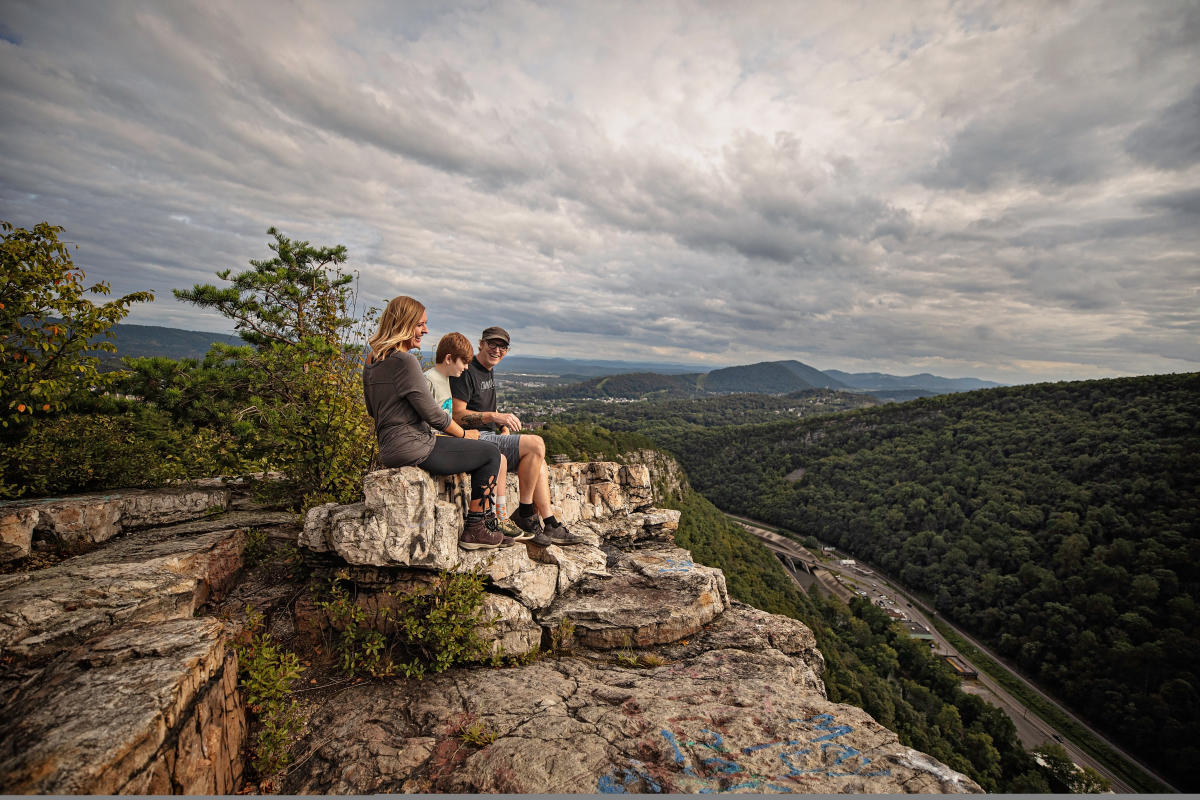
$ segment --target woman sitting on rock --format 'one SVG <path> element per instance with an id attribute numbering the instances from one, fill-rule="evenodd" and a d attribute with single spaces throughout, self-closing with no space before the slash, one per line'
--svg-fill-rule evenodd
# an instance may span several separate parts
<path id="1" fill-rule="evenodd" d="M 412 297 L 398 296 L 390 301 L 381 318 L 378 331 L 368 340 L 369 350 L 363 373 L 364 394 L 368 412 L 374 420 L 381 464 L 386 467 L 418 466 L 433 474 L 471 473 L 471 501 L 459 545 L 467 550 L 515 545 L 515 540 L 499 532 L 492 506 L 501 454 L 494 444 L 478 441 L 478 431 L 465 431 L 433 400 L 418 359 L 408 351 L 417 347 L 428 330 L 426 308 Z M 431 425 L 447 435 L 434 436 Z"/>

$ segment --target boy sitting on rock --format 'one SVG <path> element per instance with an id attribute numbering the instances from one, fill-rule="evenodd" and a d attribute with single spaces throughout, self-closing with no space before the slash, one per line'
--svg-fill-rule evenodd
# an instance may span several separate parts
<path id="1" fill-rule="evenodd" d="M 474 355 L 472 345 L 465 335 L 458 332 L 444 334 L 439 341 L 435 354 L 435 364 L 423 373 L 436 403 L 449 414 L 452 410 L 452 398 L 449 379 L 459 377 L 467 368 Z M 500 460 L 495 501 L 495 512 L 499 522 L 507 521 L 506 496 L 507 476 L 507 460 L 502 452 Z M 503 532 L 511 534 L 518 542 L 535 538 L 533 533 L 513 528 Z M 464 438 L 479 439 L 480 430 L 465 430 Z"/>

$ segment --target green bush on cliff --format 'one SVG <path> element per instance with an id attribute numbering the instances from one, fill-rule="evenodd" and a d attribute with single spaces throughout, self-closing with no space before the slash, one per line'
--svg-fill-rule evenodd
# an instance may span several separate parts
<path id="1" fill-rule="evenodd" d="M 290 746 L 302 729 L 303 723 L 296 701 L 291 695 L 292 684 L 302 675 L 298 656 L 279 647 L 267 632 L 257 632 L 262 624 L 262 614 L 248 611 L 248 625 L 238 646 L 240 686 L 247 708 L 257 717 L 258 727 L 251 741 L 252 765 L 261 777 L 272 776 L 290 763 Z"/>
<path id="2" fill-rule="evenodd" d="M 83 271 L 74 264 L 66 244 L 57 239 L 63 228 L 43 222 L 28 230 L 4 221 L 0 225 L 4 235 L 0 247 L 0 409 L 0 498 L 20 497 L 34 491 L 24 476 L 37 470 L 38 451 L 20 445 L 46 421 L 71 407 L 76 400 L 91 397 L 111 386 L 116 378 L 99 372 L 96 352 L 112 351 L 112 343 L 95 340 L 128 314 L 131 304 L 154 299 L 150 292 L 135 292 L 102 304 L 93 303 L 85 294 L 107 295 L 110 287 L 104 281 L 85 288 Z"/>
<path id="3" fill-rule="evenodd" d="M 359 599 L 355 584 L 343 574 L 336 576 L 316 595 L 315 604 L 324 616 L 325 628 L 342 670 L 351 675 L 363 673 L 378 677 L 400 674 L 406 677 L 422 678 L 427 672 L 440 673 L 457 664 L 478 662 L 490 658 L 491 644 L 481 635 L 493 622 L 483 614 L 482 604 L 486 596 L 482 568 L 478 566 L 467 572 L 440 571 L 427 582 L 406 588 L 390 587 L 365 602 Z"/>

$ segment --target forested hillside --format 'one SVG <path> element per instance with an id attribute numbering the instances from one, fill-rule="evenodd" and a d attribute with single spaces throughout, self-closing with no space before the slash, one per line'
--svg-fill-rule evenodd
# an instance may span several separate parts
<path id="1" fill-rule="evenodd" d="M 679 457 L 696 487 L 721 507 L 828 540 L 900 577 L 906 585 L 928 592 L 941 612 L 985 640 L 1113 737 L 1189 790 L 1200 787 L 1200 627 L 1200 375 L 1188 374 L 1004 388 L 952 395 L 810 419 L 736 427 L 636 425 Z"/>
<path id="2" fill-rule="evenodd" d="M 737 599 L 773 613 L 784 614 L 803 621 L 813 630 L 827 665 L 823 677 L 830 699 L 862 707 L 883 725 L 896 732 L 903 743 L 930 754 L 996 792 L 1042 792 L 1062 789 L 1053 772 L 1041 769 L 1019 743 L 1013 723 L 1002 711 L 961 690 L 958 678 L 921 643 L 908 637 L 882 612 L 864 601 L 848 607 L 839 601 L 810 596 L 798 589 L 772 554 L 740 526 L 730 520 L 684 481 L 680 492 L 658 504 L 683 511 L 675 539 L 698 562 L 722 569 L 730 592 Z M 590 424 L 553 425 L 537 432 L 545 436 L 548 454 L 564 454 L 574 459 L 600 454 L 608 458 L 646 446 L 644 438 L 637 434 L 611 432 Z"/>

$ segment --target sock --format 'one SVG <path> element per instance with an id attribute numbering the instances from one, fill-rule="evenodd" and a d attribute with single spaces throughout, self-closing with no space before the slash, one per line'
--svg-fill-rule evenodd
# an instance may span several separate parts
<path id="1" fill-rule="evenodd" d="M 533 516 L 536 512 L 535 505 L 532 502 L 528 503 L 520 503 L 517 512 L 520 516 L 525 517 Z"/>
<path id="2" fill-rule="evenodd" d="M 466 518 L 469 521 L 478 520 L 482 520 L 485 516 L 484 512 L 480 511 L 468 511 Z"/>
<path id="3" fill-rule="evenodd" d="M 503 495 L 497 498 L 495 505 L 495 510 L 497 517 L 501 520 L 505 520 L 508 518 L 506 506 L 506 499 Z"/>
<path id="4" fill-rule="evenodd" d="M 552 514 L 551 516 L 544 518 L 543 521 L 545 528 L 552 528 L 558 526 L 559 524 L 555 517 Z"/>

